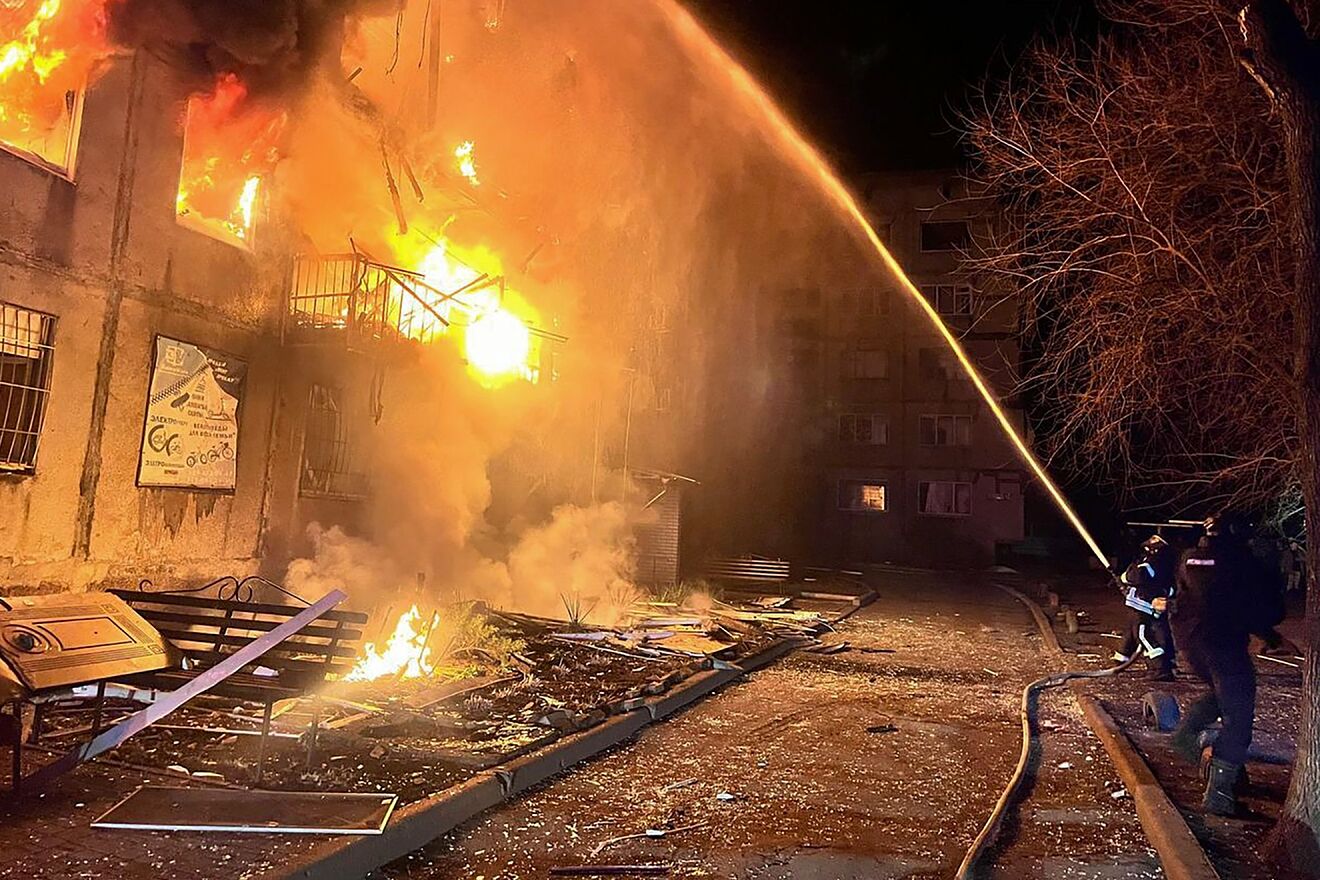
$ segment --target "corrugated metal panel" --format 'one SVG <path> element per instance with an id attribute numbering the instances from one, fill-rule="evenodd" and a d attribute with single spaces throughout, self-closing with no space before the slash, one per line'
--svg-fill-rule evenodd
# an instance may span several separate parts
<path id="1" fill-rule="evenodd" d="M 651 586 L 669 586 L 677 583 L 679 578 L 679 548 L 681 524 L 681 489 L 671 484 L 665 492 L 648 508 L 656 514 L 656 521 L 639 527 L 637 532 L 638 552 L 637 578 L 640 583 Z"/>
<path id="2" fill-rule="evenodd" d="M 713 579 L 779 582 L 788 580 L 790 576 L 790 561 L 784 560 L 750 557 L 716 558 L 708 560 L 703 567 L 703 576 Z"/>

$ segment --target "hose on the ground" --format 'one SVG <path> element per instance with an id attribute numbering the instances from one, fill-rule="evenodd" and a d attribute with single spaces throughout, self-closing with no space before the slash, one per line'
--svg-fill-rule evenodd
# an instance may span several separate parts
<path id="1" fill-rule="evenodd" d="M 1018 762 L 1014 772 L 982 829 L 966 853 L 955 875 L 955 880 L 971 880 L 975 866 L 997 837 L 1005 814 L 1014 801 L 1026 777 L 1036 713 L 1032 705 L 1033 692 L 1061 685 L 1071 680 L 1108 677 L 1127 669 L 1134 663 L 1138 655 L 1134 655 L 1115 666 L 1100 670 L 1055 673 L 1032 682 L 1023 689 L 1020 710 L 1022 729 L 1022 744 Z M 995 584 L 1028 606 L 1039 627 L 1049 626 L 1036 604 L 1019 592 L 1003 585 Z"/>

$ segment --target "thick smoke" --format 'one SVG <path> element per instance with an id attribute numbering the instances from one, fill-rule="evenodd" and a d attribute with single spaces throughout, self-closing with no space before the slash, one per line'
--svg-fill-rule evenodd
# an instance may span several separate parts
<path id="1" fill-rule="evenodd" d="M 308 85 L 316 68 L 337 50 L 347 18 L 398 11 L 403 0 L 106 0 L 108 38 L 120 46 L 145 49 L 167 60 L 198 90 L 207 90 L 219 78 L 230 73 L 243 81 L 252 96 L 262 98 L 293 95 Z"/>

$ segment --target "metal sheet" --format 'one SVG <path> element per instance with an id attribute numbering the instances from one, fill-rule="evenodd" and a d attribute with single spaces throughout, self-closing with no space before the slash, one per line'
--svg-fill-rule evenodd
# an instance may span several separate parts
<path id="1" fill-rule="evenodd" d="M 106 593 L 64 593 L 48 595 L 15 597 L 3 601 L 0 612 L 0 656 L 28 692 L 62 688 L 112 677 L 159 670 L 177 663 L 177 651 L 123 599 Z"/>
<path id="2" fill-rule="evenodd" d="M 397 803 L 395 794 L 258 791 L 208 788 L 193 789 L 144 785 L 92 822 L 92 828 L 153 830 L 296 834 L 347 834 L 374 835 L 382 833 Z"/>

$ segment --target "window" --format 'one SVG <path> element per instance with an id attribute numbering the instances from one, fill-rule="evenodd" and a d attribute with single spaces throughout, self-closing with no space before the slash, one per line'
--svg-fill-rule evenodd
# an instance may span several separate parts
<path id="1" fill-rule="evenodd" d="M 889 291 L 884 288 L 868 288 L 843 291 L 840 298 L 843 316 L 869 317 L 881 317 L 889 314 L 890 308 Z"/>
<path id="2" fill-rule="evenodd" d="M 954 221 L 928 221 L 920 223 L 920 243 L 922 252 L 935 252 L 954 251 L 967 248 L 971 243 L 970 225 L 966 220 L 956 220 Z"/>
<path id="3" fill-rule="evenodd" d="M 311 387 L 304 439 L 303 465 L 300 487 L 301 495 L 349 499 L 365 497 L 367 485 L 366 475 L 355 467 L 355 447 L 344 412 L 342 391 L 338 388 L 314 384 Z"/>
<path id="4" fill-rule="evenodd" d="M 43 426 L 51 383 L 55 317 L 5 303 L 0 303 L 0 473 L 30 474 L 34 472 L 39 441 Z"/>
<path id="5" fill-rule="evenodd" d="M 81 28 L 79 4 L 52 2 L 45 0 L 0 0 L 0 142 L 23 158 L 64 173 L 71 169 L 81 101 L 78 94 L 87 80 L 87 72 L 102 52 L 96 41 L 73 33 L 76 28 Z"/>
<path id="6" fill-rule="evenodd" d="M 972 312 L 972 291 L 968 285 L 935 284 L 921 286 L 921 291 L 923 295 L 936 309 L 939 314 L 947 316 L 970 316 Z"/>
<path id="7" fill-rule="evenodd" d="M 938 516 L 970 516 L 971 510 L 972 484 L 968 482 L 940 481 L 921 481 L 919 485 L 918 512 L 923 515 Z"/>
<path id="8" fill-rule="evenodd" d="M 888 351 L 883 347 L 882 340 L 875 338 L 858 339 L 852 348 L 845 352 L 843 370 L 845 378 L 862 379 L 882 379 L 888 377 Z"/>
<path id="9" fill-rule="evenodd" d="M 934 447 L 967 446 L 971 444 L 971 417 L 963 415 L 921 415 L 919 419 L 919 443 L 923 446 Z"/>
<path id="10" fill-rule="evenodd" d="M 840 414 L 839 419 L 839 439 L 842 443 L 868 445 L 886 445 L 888 441 L 888 421 L 880 414 Z"/>
<path id="11" fill-rule="evenodd" d="M 949 382 L 951 371 L 957 376 L 957 369 L 952 362 L 952 356 L 948 349 L 942 348 L 922 348 L 918 350 L 918 373 L 921 380 L 944 382 Z"/>
<path id="12" fill-rule="evenodd" d="M 838 509 L 856 512 L 871 513 L 883 512 L 887 510 L 887 488 L 885 483 L 880 482 L 853 480 L 840 480 L 838 484 Z"/>

